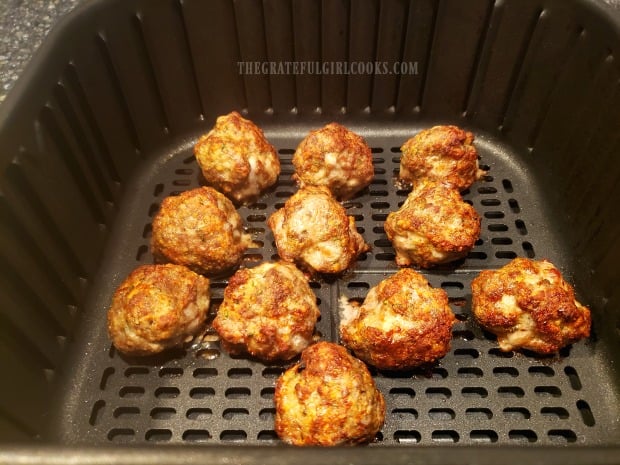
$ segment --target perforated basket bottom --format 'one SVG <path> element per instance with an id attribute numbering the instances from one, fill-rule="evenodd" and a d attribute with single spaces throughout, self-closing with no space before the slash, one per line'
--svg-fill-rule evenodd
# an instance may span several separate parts
<path id="1" fill-rule="evenodd" d="M 500 267 L 516 256 L 546 258 L 547 238 L 537 241 L 535 222 L 537 204 L 522 173 L 494 148 L 480 144 L 481 163 L 489 168 L 487 176 L 463 195 L 482 216 L 482 235 L 469 257 L 453 266 L 424 273 L 433 286 L 445 288 L 458 321 L 454 328 L 451 351 L 431 369 L 391 374 L 373 371 L 376 382 L 387 401 L 386 423 L 370 447 L 402 443 L 446 444 L 599 443 L 612 431 L 606 423 L 604 383 L 598 380 L 591 360 L 591 342 L 581 342 L 548 359 L 529 354 L 501 353 L 490 335 L 482 331 L 473 320 L 470 309 L 470 283 L 480 270 Z M 276 380 L 287 365 L 269 365 L 228 354 L 221 350 L 215 332 L 211 332 L 203 346 L 149 360 L 124 359 L 110 347 L 103 323 L 93 344 L 98 347 L 88 361 L 91 381 L 75 387 L 79 405 L 64 433 L 75 440 L 91 443 L 141 443 L 145 442 L 279 444 L 273 428 L 274 414 L 273 394 Z M 367 191 L 345 205 L 373 250 L 360 259 L 353 271 L 333 283 L 312 281 L 322 314 L 317 328 L 324 339 L 337 341 L 338 316 L 337 301 L 341 295 L 362 300 L 370 288 L 395 271 L 394 253 L 382 228 L 386 215 L 400 206 L 408 193 L 396 189 L 393 180 L 398 170 L 400 140 L 367 137 L 374 154 L 376 177 Z M 130 269 L 142 263 L 152 263 L 149 247 L 151 220 L 164 197 L 199 185 L 199 171 L 189 149 L 170 158 L 149 176 L 149 187 L 136 202 L 145 219 L 123 229 L 132 250 L 117 251 L 119 265 L 107 296 Z M 295 190 L 290 159 L 297 140 L 272 139 L 282 158 L 282 174 L 276 188 L 253 205 L 239 210 L 259 247 L 248 251 L 243 266 L 251 266 L 278 257 L 266 220 Z M 221 302 L 226 280 L 212 282 L 213 314 Z M 101 299 L 95 311 L 103 322 L 109 301 Z"/>

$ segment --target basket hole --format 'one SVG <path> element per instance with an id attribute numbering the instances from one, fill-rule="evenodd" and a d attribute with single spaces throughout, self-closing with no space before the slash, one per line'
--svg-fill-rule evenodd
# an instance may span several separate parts
<path id="1" fill-rule="evenodd" d="M 218 374 L 218 370 L 214 368 L 198 368 L 194 370 L 193 375 L 194 378 L 200 378 L 198 379 L 216 377 Z"/>
<path id="2" fill-rule="evenodd" d="M 406 444 L 412 444 L 420 442 L 421 436 L 419 432 L 414 430 L 396 430 L 393 436 L 395 440 L 399 443 Z"/>
<path id="3" fill-rule="evenodd" d="M 220 351 L 217 349 L 211 348 L 207 348 L 205 349 L 201 349 L 196 352 L 195 357 L 198 358 L 202 358 L 208 360 L 213 360 L 217 359 L 220 355 Z"/>
<path id="4" fill-rule="evenodd" d="M 266 387 L 268 388 L 263 388 L 260 393 L 261 398 L 268 399 L 273 399 L 275 392 L 275 388 L 273 387 Z"/>
<path id="5" fill-rule="evenodd" d="M 247 440 L 247 433 L 242 430 L 223 430 L 220 435 L 220 440 L 224 441 L 237 442 L 241 442 Z"/>
<path id="6" fill-rule="evenodd" d="M 145 390 L 143 387 L 135 386 L 123 386 L 119 391 L 119 397 L 124 398 L 135 398 L 140 397 L 145 394 Z"/>
<path id="7" fill-rule="evenodd" d="M 488 255 L 484 252 L 476 251 L 470 251 L 467 255 L 468 260 L 469 259 L 478 260 L 486 260 Z"/>
<path id="8" fill-rule="evenodd" d="M 448 372 L 445 368 L 439 367 L 434 367 L 431 372 L 431 373 L 430 377 L 434 379 L 444 379 L 448 377 Z"/>
<path id="9" fill-rule="evenodd" d="M 377 202 L 373 202 L 370 204 L 371 208 L 378 209 L 388 209 L 390 208 L 390 204 L 387 202 L 383 202 L 375 201 Z"/>
<path id="10" fill-rule="evenodd" d="M 477 349 L 469 348 L 462 348 L 458 349 L 454 349 L 454 356 L 459 359 L 477 359 L 479 356 L 479 352 Z"/>
<path id="11" fill-rule="evenodd" d="M 180 395 L 180 391 L 178 388 L 174 387 L 160 387 L 155 390 L 155 397 L 158 398 L 168 399 L 177 397 Z"/>
<path id="12" fill-rule="evenodd" d="M 143 229 L 142 236 L 144 238 L 150 238 L 152 234 L 152 225 L 153 224 L 149 223 L 145 225 Z"/>
<path id="13" fill-rule="evenodd" d="M 108 367 L 103 371 L 101 380 L 99 386 L 100 390 L 105 390 L 108 382 L 111 376 L 115 373 L 115 369 L 111 367 Z"/>
<path id="14" fill-rule="evenodd" d="M 229 369 L 227 374 L 229 378 L 235 379 L 251 377 L 253 373 L 251 369 L 249 368 L 232 368 L 230 369 Z"/>
<path id="15" fill-rule="evenodd" d="M 464 284 L 460 282 L 454 281 L 447 281 L 441 283 L 441 287 L 444 289 L 456 289 L 460 290 L 464 289 Z"/>
<path id="16" fill-rule="evenodd" d="M 437 399 L 447 399 L 451 397 L 452 395 L 451 390 L 447 388 L 443 387 L 432 387 L 426 389 L 425 393 L 427 397 Z"/>
<path id="17" fill-rule="evenodd" d="M 213 388 L 209 387 L 197 387 L 190 390 L 190 398 L 197 399 L 201 399 L 213 396 L 215 395 L 215 391 Z"/>
<path id="18" fill-rule="evenodd" d="M 167 407 L 157 407 L 152 409 L 150 413 L 150 417 L 157 420 L 168 420 L 176 415 L 176 409 Z"/>
<path id="19" fill-rule="evenodd" d="M 282 148 L 278 150 L 278 153 L 286 155 L 291 155 L 295 153 L 295 149 L 291 148 Z"/>
<path id="20" fill-rule="evenodd" d="M 524 222 L 520 219 L 515 221 L 515 225 L 518 231 L 521 235 L 527 235 L 528 231 L 526 226 Z"/>
<path id="21" fill-rule="evenodd" d="M 508 200 L 508 204 L 510 208 L 513 213 L 520 213 L 521 211 L 520 205 L 516 199 L 511 198 L 511 199 Z"/>
<path id="22" fill-rule="evenodd" d="M 481 205 L 484 206 L 497 206 L 501 205 L 501 201 L 499 199 L 491 198 L 485 198 L 481 200 Z"/>
<path id="23" fill-rule="evenodd" d="M 114 428 L 108 432 L 107 439 L 113 442 L 128 442 L 132 440 L 135 435 L 135 430 L 128 428 Z"/>
<path id="24" fill-rule="evenodd" d="M 491 430 L 472 430 L 470 433 L 470 439 L 475 442 L 494 443 L 498 441 L 498 435 L 495 431 Z"/>
<path id="25" fill-rule="evenodd" d="M 265 408 L 259 411 L 259 418 L 264 421 L 271 421 L 275 418 L 276 410 L 275 408 Z"/>
<path id="26" fill-rule="evenodd" d="M 523 407 L 508 407 L 503 409 L 503 413 L 505 417 L 515 420 L 522 419 L 529 419 L 531 416 L 529 410 Z"/>
<path id="27" fill-rule="evenodd" d="M 503 259 L 509 259 L 509 260 L 513 259 L 517 257 L 516 253 L 512 251 L 499 251 L 495 253 L 496 258 Z"/>
<path id="28" fill-rule="evenodd" d="M 148 246 L 144 245 L 141 245 L 138 249 L 136 255 L 136 261 L 140 261 L 147 256 L 148 250 Z"/>
<path id="29" fill-rule="evenodd" d="M 464 378 L 478 378 L 483 376 L 483 370 L 477 367 L 462 367 L 457 370 L 457 375 Z"/>
<path id="30" fill-rule="evenodd" d="M 124 373 L 125 377 L 129 378 L 148 375 L 150 372 L 149 368 L 145 367 L 130 367 L 126 369 Z"/>
<path id="31" fill-rule="evenodd" d="M 510 430 L 508 434 L 509 439 L 520 442 L 526 442 L 531 443 L 536 442 L 538 438 L 535 432 L 531 430 L 525 429 L 517 429 L 513 430 Z"/>
<path id="32" fill-rule="evenodd" d="M 548 435 L 551 441 L 556 442 L 568 443 L 572 443 L 576 442 L 577 438 L 576 434 L 574 431 L 566 429 L 552 429 L 554 430 L 549 430 Z"/>
<path id="33" fill-rule="evenodd" d="M 186 413 L 186 417 L 191 420 L 204 420 L 212 416 L 212 410 L 209 408 L 190 408 Z"/>
<path id="34" fill-rule="evenodd" d="M 347 287 L 350 288 L 357 288 L 368 289 L 370 288 L 370 284 L 366 282 L 361 282 L 355 281 L 347 284 Z"/>
<path id="35" fill-rule="evenodd" d="M 94 426 L 98 423 L 102 416 L 106 405 L 105 401 L 99 400 L 94 403 L 89 420 L 89 425 Z"/>
<path id="36" fill-rule="evenodd" d="M 400 387 L 396 388 L 391 388 L 389 392 L 390 397 L 397 399 L 401 398 L 405 398 L 412 399 L 415 397 L 415 393 L 414 389 L 405 387 Z"/>
<path id="37" fill-rule="evenodd" d="M 177 378 L 182 376 L 183 374 L 183 370 L 182 368 L 170 367 L 163 367 L 159 372 L 159 376 L 163 378 Z"/>
<path id="38" fill-rule="evenodd" d="M 430 419 L 436 420 L 440 420 L 444 421 L 449 420 L 453 420 L 456 416 L 454 410 L 447 408 L 434 408 L 429 410 L 428 415 Z"/>
<path id="39" fill-rule="evenodd" d="M 536 256 L 534 250 L 534 249 L 531 243 L 526 241 L 522 243 L 522 247 L 525 253 L 528 258 L 533 258 Z"/>
<path id="40" fill-rule="evenodd" d="M 473 420 L 479 419 L 482 420 L 487 420 L 492 418 L 493 414 L 491 410 L 487 408 L 466 408 L 465 415 Z"/>
<path id="41" fill-rule="evenodd" d="M 225 397 L 231 399 L 236 399 L 249 397 L 251 395 L 251 391 L 249 388 L 243 387 L 232 387 L 225 390 Z"/>
<path id="42" fill-rule="evenodd" d="M 415 409 L 411 408 L 396 408 L 391 411 L 391 413 L 396 416 L 401 420 L 416 419 L 418 418 L 418 413 Z"/>
<path id="43" fill-rule="evenodd" d="M 257 435 L 257 439 L 260 441 L 270 441 L 272 442 L 279 441 L 279 438 L 277 434 L 274 430 L 261 430 Z"/>
<path id="44" fill-rule="evenodd" d="M 459 440 L 459 436 L 457 432 L 453 430 L 436 430 L 431 433 L 431 438 L 434 442 L 447 443 L 457 443 Z"/>
<path id="45" fill-rule="evenodd" d="M 569 418 L 569 414 L 567 410 L 561 407 L 543 407 L 541 410 L 541 414 L 544 416 L 553 418 L 558 419 L 565 419 Z"/>
<path id="46" fill-rule="evenodd" d="M 113 410 L 113 417 L 117 419 L 125 419 L 133 417 L 140 414 L 140 409 L 136 407 L 119 407 Z"/>
<path id="47" fill-rule="evenodd" d="M 500 211 L 490 211 L 484 213 L 484 217 L 490 219 L 500 219 L 505 217 L 504 213 Z"/>
<path id="48" fill-rule="evenodd" d="M 193 442 L 203 442 L 208 440 L 212 437 L 208 430 L 191 429 L 193 430 L 187 430 L 183 433 L 182 438 L 184 441 Z"/>
<path id="49" fill-rule="evenodd" d="M 266 378 L 277 378 L 281 375 L 283 374 L 286 369 L 285 367 L 267 367 L 262 370 L 262 376 Z"/>
<path id="50" fill-rule="evenodd" d="M 376 259 L 380 261 L 394 261 L 395 257 L 395 254 L 393 253 L 379 253 L 375 255 Z"/>
<path id="51" fill-rule="evenodd" d="M 528 368 L 528 370 L 529 374 L 533 376 L 544 377 L 551 377 L 555 375 L 554 369 L 548 366 L 532 366 Z"/>
<path id="52" fill-rule="evenodd" d="M 377 221 L 385 221 L 388 215 L 389 214 L 383 213 L 375 213 L 371 215 L 372 220 Z"/>
<path id="53" fill-rule="evenodd" d="M 172 437 L 172 431 L 167 429 L 150 429 L 145 434 L 145 438 L 147 441 L 158 442 L 162 442 L 169 441 Z"/>
<path id="54" fill-rule="evenodd" d="M 517 369 L 513 367 L 495 367 L 493 370 L 493 374 L 498 377 L 516 377 L 520 374 L 519 373 Z"/>
<path id="55" fill-rule="evenodd" d="M 595 425 L 595 421 L 593 413 L 588 403 L 583 400 L 579 400 L 576 405 L 579 410 L 584 424 L 590 427 Z"/>
<path id="56" fill-rule="evenodd" d="M 453 338 L 458 339 L 464 340 L 465 341 L 469 341 L 474 340 L 475 336 L 473 332 L 469 330 L 458 330 L 453 332 Z"/>
<path id="57" fill-rule="evenodd" d="M 512 193 L 514 189 L 513 190 L 513 186 L 510 180 L 506 179 L 503 179 L 502 181 L 502 185 L 506 193 Z"/>
<path id="58" fill-rule="evenodd" d="M 495 245 L 511 245 L 513 242 L 511 238 L 505 237 L 500 237 L 498 238 L 493 238 L 491 239 L 491 243 Z"/>
<path id="59" fill-rule="evenodd" d="M 165 187 L 163 183 L 159 183 L 155 185 L 153 193 L 153 196 L 157 197 L 163 193 Z"/>
<path id="60" fill-rule="evenodd" d="M 560 397 L 562 394 L 560 389 L 556 386 L 537 386 L 534 388 L 534 392 L 539 396 L 543 396 Z"/>
<path id="61" fill-rule="evenodd" d="M 571 386 L 574 390 L 578 391 L 582 389 L 582 384 L 579 376 L 574 368 L 570 366 L 566 366 L 568 367 L 565 367 L 564 371 L 569 380 Z"/>
<path id="62" fill-rule="evenodd" d="M 228 408 L 223 411 L 222 417 L 227 420 L 231 420 L 244 417 L 249 416 L 249 410 L 244 408 Z"/>
<path id="63" fill-rule="evenodd" d="M 482 186 L 484 187 L 480 187 L 477 189 L 478 193 L 483 194 L 494 194 L 498 192 L 496 188 L 489 186 Z"/>
<path id="64" fill-rule="evenodd" d="M 514 352 L 510 351 L 506 352 L 498 348 L 493 348 L 488 350 L 488 352 L 491 356 L 499 358 L 511 358 L 514 356 Z"/>
<path id="65" fill-rule="evenodd" d="M 462 388 L 461 393 L 463 397 L 471 397 L 484 398 L 488 397 L 488 392 L 486 388 L 482 387 L 466 387 Z"/>
<path id="66" fill-rule="evenodd" d="M 520 398 L 524 397 L 525 393 L 521 387 L 515 386 L 502 386 L 504 387 L 499 387 L 497 391 L 500 397 L 513 397 Z"/>
<path id="67" fill-rule="evenodd" d="M 508 226 L 502 223 L 493 223 L 488 225 L 488 230 L 492 232 L 504 232 L 508 231 Z"/>

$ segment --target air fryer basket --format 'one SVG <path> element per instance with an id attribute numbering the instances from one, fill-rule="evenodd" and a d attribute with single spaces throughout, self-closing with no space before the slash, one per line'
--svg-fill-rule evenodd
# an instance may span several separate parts
<path id="1" fill-rule="evenodd" d="M 303 460 L 308 463 L 518 463 L 535 458 L 541 463 L 614 463 L 620 460 L 620 305 L 615 268 L 620 258 L 618 205 L 620 96 L 620 11 L 617 4 L 582 0 L 352 0 L 348 1 L 258 0 L 94 0 L 73 13 L 52 34 L 0 110 L 0 299 L 0 353 L 4 382 L 0 384 L 1 461 L 88 461 L 106 463 L 291 463 Z M 344 205 L 372 249 L 341 279 L 311 281 L 322 314 L 317 328 L 324 339 L 338 341 L 338 298 L 363 299 L 369 289 L 398 268 L 382 225 L 388 213 L 400 207 L 408 193 L 395 186 L 402 143 L 421 129 L 436 124 L 457 124 L 472 131 L 487 175 L 463 195 L 482 216 L 482 235 L 470 255 L 459 263 L 423 272 L 433 286 L 445 288 L 457 318 L 450 352 L 432 368 L 396 374 L 372 371 L 387 403 L 387 421 L 373 443 L 365 447 L 313 450 L 284 447 L 273 430 L 275 380 L 288 365 L 269 365 L 224 353 L 214 332 L 199 346 L 146 359 L 123 358 L 110 346 L 104 320 L 114 288 L 136 265 L 153 262 L 149 248 L 151 221 L 164 197 L 202 184 L 192 150 L 193 142 L 213 125 L 216 116 L 236 109 L 261 126 L 280 154 L 283 170 L 277 185 L 255 203 L 238 209 L 258 245 L 245 254 L 243 267 L 278 258 L 267 219 L 295 190 L 291 153 L 309 130 L 337 120 L 364 136 L 372 148 L 376 175 L 370 187 Z M 472 321 L 470 283 L 480 270 L 498 268 L 517 256 L 549 259 L 560 268 L 593 313 L 593 335 L 552 357 L 499 352 L 493 339 Z M 415 62 L 415 74 L 242 74 L 239 62 Z M 212 281 L 214 315 L 226 285 L 226 278 Z"/>

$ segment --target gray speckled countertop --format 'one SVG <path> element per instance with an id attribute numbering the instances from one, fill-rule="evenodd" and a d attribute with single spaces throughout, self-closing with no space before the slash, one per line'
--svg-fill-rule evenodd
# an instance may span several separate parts
<path id="1" fill-rule="evenodd" d="M 0 102 L 2 102 L 29 61 L 33 54 L 43 41 L 52 26 L 64 15 L 85 0 L 0 0 Z"/>

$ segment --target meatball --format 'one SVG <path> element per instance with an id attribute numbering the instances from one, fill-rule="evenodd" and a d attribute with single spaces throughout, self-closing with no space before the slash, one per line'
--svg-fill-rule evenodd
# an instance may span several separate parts
<path id="1" fill-rule="evenodd" d="M 120 351 L 128 355 L 148 355 L 155 354 L 190 341 L 202 328 L 209 308 L 210 298 L 209 280 L 183 266 L 171 264 L 143 265 L 134 270 L 121 284 L 115 292 L 107 315 L 108 332 L 114 346 Z"/>
<path id="2" fill-rule="evenodd" d="M 252 122 L 242 117 L 238 113 L 233 111 L 227 115 L 218 117 L 212 130 L 200 138 L 194 148 L 194 153 L 206 181 L 212 186 L 240 203 L 247 203 L 253 201 L 266 189 L 276 182 L 280 172 L 280 162 L 275 148 L 267 142 L 261 129 Z"/>
<path id="3" fill-rule="evenodd" d="M 565 281 L 556 267 L 547 260 L 537 261 L 524 258 L 516 258 L 500 269 L 482 271 L 472 282 L 472 308 L 476 319 L 481 326 L 497 336 L 499 348 L 504 351 L 525 349 L 544 354 L 552 354 L 567 345 L 589 336 L 591 324 L 590 310 L 576 300 L 573 288 Z"/>
<path id="4" fill-rule="evenodd" d="M 313 272 L 335 274 L 342 272 L 351 266 L 358 256 L 370 248 L 356 229 L 354 218 L 346 215 L 344 207 L 334 199 L 326 186 L 311 186 L 301 189 L 289 198 L 283 207 L 272 214 L 268 220 L 268 225 L 272 229 L 279 255 L 284 260 L 297 263 L 302 267 Z"/>
<path id="5" fill-rule="evenodd" d="M 250 235 L 244 233 L 242 219 L 229 199 L 211 187 L 200 187 L 164 199 L 160 209 L 152 222 L 152 250 L 156 257 L 178 264 L 185 265 L 197 272 L 215 275 L 234 267 L 239 264 L 246 249 L 253 245 Z"/>
<path id="6" fill-rule="evenodd" d="M 428 180 L 424 180 L 416 186 L 398 211 L 389 214 L 384 224 L 384 229 L 396 252 L 396 261 L 399 266 L 413 265 L 425 268 L 454 261 L 466 256 L 473 247 L 480 234 L 480 217 L 472 206 L 463 201 L 459 193 L 448 185 Z"/>
<path id="7" fill-rule="evenodd" d="M 336 198 L 342 200 L 350 199 L 358 192 L 369 185 L 374 175 L 374 169 L 371 151 L 363 138 L 337 123 L 330 123 L 322 128 L 310 132 L 301 142 L 297 148 L 292 160 L 295 170 L 294 178 L 298 181 L 301 187 L 308 186 L 327 186 Z"/>
<path id="8" fill-rule="evenodd" d="M 341 304 L 340 336 L 343 343 L 360 359 L 380 369 L 391 370 L 407 369 L 434 362 L 449 352 L 453 326 L 457 321 L 448 304 L 448 296 L 444 290 L 432 288 L 426 278 L 414 270 L 407 268 L 400 270 L 371 289 L 361 306 L 352 305 L 343 297 Z"/>
<path id="9" fill-rule="evenodd" d="M 224 349 L 233 354 L 247 353 L 264 361 L 288 360 L 297 355 L 313 341 L 314 328 L 320 314 L 315 297 L 304 274 L 292 264 L 284 262 L 264 263 L 254 268 L 238 270 L 230 279 L 224 293 L 224 299 L 212 324 L 219 335 Z"/>
<path id="10" fill-rule="evenodd" d="M 461 192 L 468 188 L 486 173 L 479 168 L 477 151 L 473 144 L 474 135 L 455 126 L 436 126 L 422 131 L 407 141 L 401 148 L 402 152 L 399 177 L 401 181 L 414 184 L 421 179 L 428 179 L 448 183 Z"/>
<path id="11" fill-rule="evenodd" d="M 312 445 L 329 446 L 354 444 L 371 441 L 382 426 L 385 418 L 385 401 L 364 363 L 350 355 L 344 347 L 328 342 L 319 342 L 302 351 L 300 362 L 289 369 L 278 379 L 275 390 L 275 431 L 285 443 L 303 446 Z"/>

